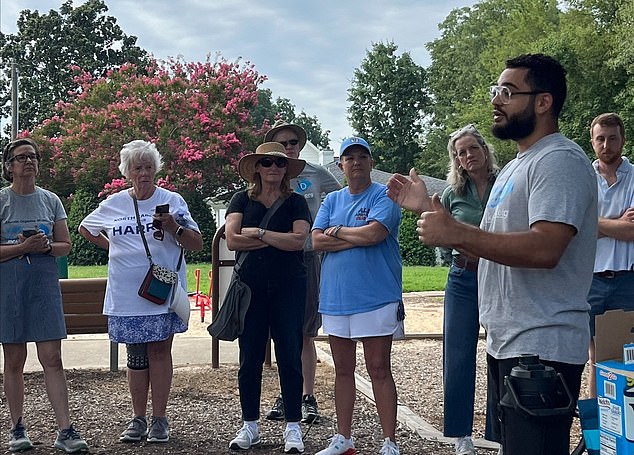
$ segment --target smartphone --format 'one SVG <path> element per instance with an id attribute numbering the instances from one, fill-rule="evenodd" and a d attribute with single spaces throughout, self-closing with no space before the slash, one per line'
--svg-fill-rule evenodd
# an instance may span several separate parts
<path id="1" fill-rule="evenodd" d="M 164 214 L 169 213 L 169 204 L 164 204 L 162 205 L 157 205 L 155 209 L 155 214 Z M 153 220 L 153 226 L 157 229 L 161 229 L 162 227 L 162 223 L 158 220 Z"/>
<path id="2" fill-rule="evenodd" d="M 26 238 L 37 234 L 41 231 L 38 230 L 28 229 L 22 231 L 22 235 Z"/>

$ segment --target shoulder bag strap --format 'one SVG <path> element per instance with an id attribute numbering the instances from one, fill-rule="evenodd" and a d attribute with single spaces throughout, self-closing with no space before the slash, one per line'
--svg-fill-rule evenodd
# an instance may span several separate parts
<path id="1" fill-rule="evenodd" d="M 267 211 L 261 222 L 259 226 L 261 228 L 266 228 L 270 220 L 273 215 L 283 203 L 286 198 L 284 197 L 279 197 L 272 205 Z M 240 259 L 236 262 L 234 266 L 234 270 L 238 271 L 241 267 L 243 263 L 249 252 L 248 251 L 243 253 L 240 257 Z"/>
<path id="2" fill-rule="evenodd" d="M 138 229 L 140 233 L 146 251 L 147 257 L 151 265 L 153 264 L 151 254 L 149 250 L 148 244 L 144 234 L 144 230 L 141 224 L 139 211 L 138 206 L 137 199 L 135 195 L 132 196 L 134 205 L 137 224 Z"/>

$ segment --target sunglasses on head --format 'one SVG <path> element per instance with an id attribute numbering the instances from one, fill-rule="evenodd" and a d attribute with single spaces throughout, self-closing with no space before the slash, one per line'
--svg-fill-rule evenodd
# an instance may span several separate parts
<path id="1" fill-rule="evenodd" d="M 287 159 L 282 157 L 270 158 L 267 158 L 269 157 L 261 159 L 258 163 L 263 167 L 268 168 L 275 164 L 278 168 L 282 168 L 286 167 L 288 162 Z"/>
<path id="2" fill-rule="evenodd" d="M 299 140 L 295 139 L 291 139 L 293 140 L 283 141 L 277 141 L 285 147 L 288 147 L 289 145 L 294 146 L 298 144 L 299 142 Z"/>

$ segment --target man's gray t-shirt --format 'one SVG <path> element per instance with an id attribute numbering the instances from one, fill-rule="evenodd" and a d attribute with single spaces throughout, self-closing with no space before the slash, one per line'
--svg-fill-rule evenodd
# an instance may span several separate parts
<path id="1" fill-rule="evenodd" d="M 491 193 L 480 227 L 485 231 L 504 233 L 527 231 L 534 222 L 543 221 L 562 223 L 575 227 L 576 232 L 556 266 L 551 269 L 510 267 L 481 258 L 478 273 L 480 322 L 487 333 L 487 353 L 497 359 L 513 358 L 523 354 L 536 354 L 545 360 L 583 365 L 588 359 L 589 331 L 589 306 L 586 300 L 592 277 L 596 245 L 597 225 L 597 196 L 596 179 L 590 161 L 580 147 L 560 134 L 556 133 L 543 138 L 506 165 L 499 175 Z"/>
<path id="2" fill-rule="evenodd" d="M 305 197 L 313 222 L 321 204 L 326 195 L 333 191 L 341 189 L 341 186 L 337 180 L 325 167 L 306 162 L 304 169 L 299 176 L 291 180 L 291 188 L 297 193 Z M 312 251 L 311 235 L 308 235 L 304 248 L 305 251 Z"/>

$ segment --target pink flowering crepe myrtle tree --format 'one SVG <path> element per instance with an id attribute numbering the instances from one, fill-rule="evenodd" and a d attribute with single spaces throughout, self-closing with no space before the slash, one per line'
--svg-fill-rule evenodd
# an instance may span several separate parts
<path id="1" fill-rule="evenodd" d="M 77 87 L 70 102 L 57 103 L 58 113 L 38 126 L 31 134 L 42 146 L 43 161 L 40 183 L 63 197 L 71 196 L 77 188 L 84 188 L 105 195 L 118 191 L 127 186 L 118 169 L 119 152 L 123 144 L 135 139 L 142 139 L 155 143 L 163 156 L 164 167 L 157 181 L 159 185 L 187 194 L 194 192 L 206 197 L 226 198 L 242 185 L 235 166 L 241 156 L 255 149 L 268 125 L 253 126 L 251 112 L 258 102 L 258 87 L 266 79 L 255 71 L 253 65 L 239 61 L 229 62 L 223 58 L 211 63 L 208 58 L 206 63 L 185 63 L 179 60 L 156 62 L 143 69 L 128 64 L 97 79 L 75 67 Z"/>

